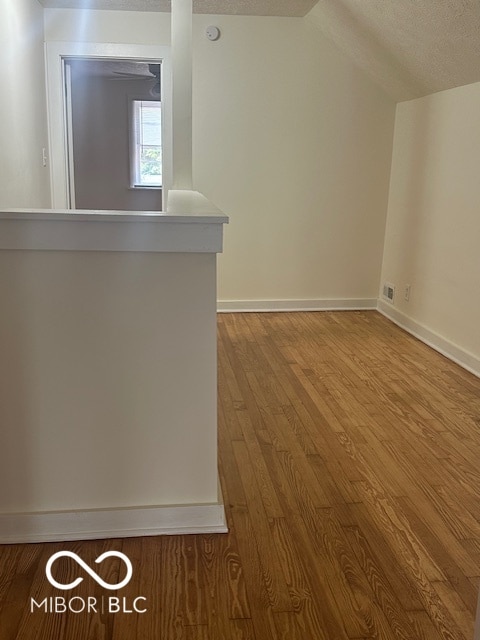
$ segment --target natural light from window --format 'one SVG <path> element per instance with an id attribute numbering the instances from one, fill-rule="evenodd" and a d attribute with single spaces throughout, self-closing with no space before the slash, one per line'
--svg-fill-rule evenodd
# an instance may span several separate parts
<path id="1" fill-rule="evenodd" d="M 153 100 L 132 100 L 132 108 L 133 122 L 132 131 L 132 187 L 162 187 L 162 149 L 161 102 Z"/>

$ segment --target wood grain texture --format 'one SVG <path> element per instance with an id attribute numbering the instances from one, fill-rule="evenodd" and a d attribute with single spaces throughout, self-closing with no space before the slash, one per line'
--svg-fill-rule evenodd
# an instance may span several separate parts
<path id="1" fill-rule="evenodd" d="M 229 529 L 228 535 L 179 536 L 0 547 L 0 640 L 280 640 L 471 640 L 480 574 L 480 381 L 411 337 L 376 312 L 367 312 L 223 314 L 218 317 L 219 371 L 219 467 Z M 48 614 L 38 610 L 30 613 L 30 600 L 62 595 L 47 582 L 44 566 L 52 553 L 64 549 L 75 551 L 92 567 L 100 554 L 110 548 L 125 552 L 135 568 L 131 582 L 120 592 L 108 593 L 89 577 L 68 595 L 81 597 L 113 595 L 131 600 L 140 595 L 147 599 L 147 613 Z M 121 563 L 114 557 L 95 569 L 113 583 L 123 575 Z M 56 575 L 67 582 L 82 571 L 66 558 L 56 564 Z"/>

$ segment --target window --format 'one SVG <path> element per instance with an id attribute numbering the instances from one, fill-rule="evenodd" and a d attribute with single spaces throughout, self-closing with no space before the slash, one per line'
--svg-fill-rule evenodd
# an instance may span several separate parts
<path id="1" fill-rule="evenodd" d="M 143 187 L 158 188 L 162 186 L 162 117 L 161 102 L 154 100 L 132 100 L 132 147 L 131 162 L 132 174 L 131 179 L 133 187 Z"/>

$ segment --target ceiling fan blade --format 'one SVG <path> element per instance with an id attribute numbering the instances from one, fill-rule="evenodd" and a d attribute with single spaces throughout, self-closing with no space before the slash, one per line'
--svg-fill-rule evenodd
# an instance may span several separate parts
<path id="1" fill-rule="evenodd" d="M 125 72 L 114 71 L 113 73 L 118 76 L 122 78 L 126 78 L 144 80 L 154 80 L 157 78 L 153 75 L 148 75 L 140 74 Z"/>

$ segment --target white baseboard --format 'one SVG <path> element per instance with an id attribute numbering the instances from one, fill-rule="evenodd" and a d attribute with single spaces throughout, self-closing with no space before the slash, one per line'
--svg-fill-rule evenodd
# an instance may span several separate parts
<path id="1" fill-rule="evenodd" d="M 305 299 L 283 300 L 242 300 L 218 301 L 217 306 L 217 311 L 221 313 L 226 312 L 278 312 L 301 311 L 328 311 L 377 309 L 377 298 L 361 298 L 359 299 Z"/>
<path id="2" fill-rule="evenodd" d="M 57 512 L 24 513 L 16 514 L 0 514 L 0 544 L 9 544 L 96 539 L 164 535 L 218 533 L 227 533 L 227 528 L 223 504 L 200 504 L 193 505 L 166 506 L 116 509 Z"/>
<path id="3" fill-rule="evenodd" d="M 476 376 L 480 378 L 480 358 L 458 346 L 399 311 L 391 305 L 380 299 L 379 298 L 377 308 L 380 313 L 415 337 Z"/>

